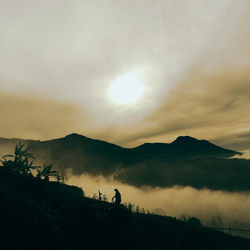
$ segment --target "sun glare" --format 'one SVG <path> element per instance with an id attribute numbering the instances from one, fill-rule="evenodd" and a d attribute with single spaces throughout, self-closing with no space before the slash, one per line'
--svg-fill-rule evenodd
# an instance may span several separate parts
<path id="1" fill-rule="evenodd" d="M 140 100 L 145 90 L 145 85 L 141 80 L 140 74 L 130 73 L 132 74 L 129 74 L 123 75 L 119 77 L 112 82 L 111 83 L 109 89 L 109 96 L 111 100 L 115 103 L 120 104 L 133 104 Z"/>

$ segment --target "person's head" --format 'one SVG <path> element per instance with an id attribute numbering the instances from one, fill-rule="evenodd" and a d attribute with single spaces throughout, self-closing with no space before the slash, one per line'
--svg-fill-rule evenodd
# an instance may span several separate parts
<path id="1" fill-rule="evenodd" d="M 115 192 L 118 192 L 118 189 L 114 189 Z"/>

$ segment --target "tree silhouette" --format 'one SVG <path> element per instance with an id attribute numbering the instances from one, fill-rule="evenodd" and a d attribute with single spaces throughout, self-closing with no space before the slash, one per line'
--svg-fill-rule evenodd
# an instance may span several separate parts
<path id="1" fill-rule="evenodd" d="M 3 156 L 1 162 L 2 162 L 2 166 L 10 169 L 19 174 L 25 175 L 29 175 L 30 173 L 32 176 L 31 170 L 40 168 L 39 167 L 39 166 L 33 166 L 34 158 L 33 154 L 29 152 L 30 148 L 28 147 L 25 148 L 25 145 L 19 142 L 19 144 L 15 146 L 14 153 L 14 155 L 11 155 L 13 154 Z"/>

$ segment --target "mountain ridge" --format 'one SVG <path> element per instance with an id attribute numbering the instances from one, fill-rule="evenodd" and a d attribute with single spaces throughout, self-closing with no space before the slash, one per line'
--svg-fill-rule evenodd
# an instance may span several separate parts
<path id="1" fill-rule="evenodd" d="M 70 170 L 73 175 L 78 175 L 86 174 L 94 176 L 101 175 L 106 178 L 112 177 L 115 180 L 134 186 L 167 187 L 171 187 L 176 185 L 185 186 L 191 186 L 195 188 L 208 188 L 216 190 L 226 190 L 231 191 L 250 190 L 250 160 L 240 159 L 231 159 L 232 156 L 240 155 L 240 152 L 222 148 L 205 140 L 201 140 L 188 136 L 180 136 L 170 143 L 146 143 L 133 148 L 125 148 L 105 141 L 94 139 L 74 133 L 64 137 L 45 141 L 13 139 L 0 139 L 0 156 L 8 153 L 12 153 L 15 145 L 20 141 L 28 146 L 36 159 L 36 164 L 41 165 L 46 161 L 53 165 L 59 170 L 61 169 Z M 8 151 L 3 151 L 8 147 Z"/>
<path id="2" fill-rule="evenodd" d="M 21 139 L 23 138 L 8 138 L 0 137 L 0 144 L 2 140 L 3 141 L 6 142 L 10 141 L 15 142 L 21 141 L 19 142 L 36 142 L 47 143 L 55 141 L 66 140 L 66 139 L 73 140 L 77 140 L 79 141 L 84 139 L 86 141 L 90 142 L 103 143 L 111 145 L 118 147 L 122 149 L 127 149 L 131 150 L 149 146 L 158 145 L 156 146 L 176 145 L 181 146 L 193 143 L 193 144 L 196 143 L 200 145 L 203 144 L 203 145 L 207 144 L 207 145 L 225 150 L 230 154 L 238 155 L 242 155 L 242 153 L 237 151 L 223 148 L 212 143 L 206 140 L 200 140 L 190 136 L 178 136 L 175 140 L 170 143 L 158 142 L 149 143 L 147 142 L 137 146 L 129 148 L 118 145 L 117 144 L 98 139 L 94 139 L 86 136 L 75 133 L 71 133 L 63 137 L 53 139 L 45 140 Z"/>

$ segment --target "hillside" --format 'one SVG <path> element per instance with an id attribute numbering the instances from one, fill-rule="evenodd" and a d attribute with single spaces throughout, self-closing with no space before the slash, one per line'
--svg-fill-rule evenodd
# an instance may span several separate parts
<path id="1" fill-rule="evenodd" d="M 137 213 L 131 211 L 123 206 L 117 208 L 112 204 L 105 202 L 84 197 L 84 193 L 80 188 L 66 185 L 61 183 L 40 181 L 30 176 L 22 176 L 12 173 L 10 170 L 0 167 L 0 202 L 1 232 L 0 237 L 2 246 L 6 246 L 5 249 L 52 249 L 56 250 L 99 249 L 138 249 L 142 250 L 159 249 L 186 249 L 215 249 L 225 250 L 236 249 L 238 250 L 250 248 L 250 240 L 245 239 L 238 237 L 234 237 L 224 233 L 205 228 L 201 226 L 191 226 L 184 222 L 171 217 Z"/>
<path id="2" fill-rule="evenodd" d="M 134 148 L 125 148 L 103 141 L 93 139 L 74 133 L 61 138 L 46 141 L 15 139 L 10 139 L 0 138 L 0 148 L 15 144 L 20 141 L 31 146 L 33 151 L 36 152 L 53 155 L 62 155 L 67 149 L 67 155 L 71 156 L 73 154 L 79 158 L 83 158 L 86 154 L 91 162 L 95 160 L 91 158 L 97 158 L 106 159 L 110 163 L 125 162 L 132 158 L 134 159 L 141 160 L 147 158 L 167 158 L 169 159 L 190 158 L 194 159 L 208 157 L 229 157 L 242 154 L 239 152 L 222 148 L 211 143 L 205 140 L 200 140 L 187 136 L 181 136 L 171 143 L 146 143 Z"/>
<path id="3" fill-rule="evenodd" d="M 200 140 L 187 136 L 181 136 L 171 143 L 147 143 L 134 148 L 124 148 L 104 141 L 96 140 L 77 134 L 72 134 L 62 138 L 46 141 L 20 140 L 23 143 L 31 147 L 31 150 L 37 160 L 37 164 L 42 164 L 44 159 L 51 163 L 58 169 L 70 169 L 74 175 L 88 174 L 93 175 L 101 175 L 105 177 L 113 176 L 116 180 L 136 186 L 167 187 L 176 185 L 189 186 L 200 188 L 206 187 L 211 189 L 220 190 L 238 191 L 250 189 L 250 160 L 238 159 L 231 159 L 232 156 L 240 155 L 242 153 L 231 150 L 222 148 L 205 140 Z M 18 139 L 6 139 L 0 138 L 0 152 L 8 152 L 12 151 L 15 144 L 19 141 Z"/>
<path id="4" fill-rule="evenodd" d="M 133 149 L 136 152 L 140 154 L 144 154 L 144 157 L 149 156 L 152 158 L 159 158 L 178 159 L 182 158 L 187 159 L 196 159 L 208 157 L 219 157 L 217 158 L 236 156 L 234 155 L 239 155 L 242 153 L 231 150 L 222 148 L 211 143 L 205 140 L 198 140 L 192 137 L 188 136 L 179 136 L 176 140 L 169 144 L 165 143 L 146 143 L 138 147 Z"/>

